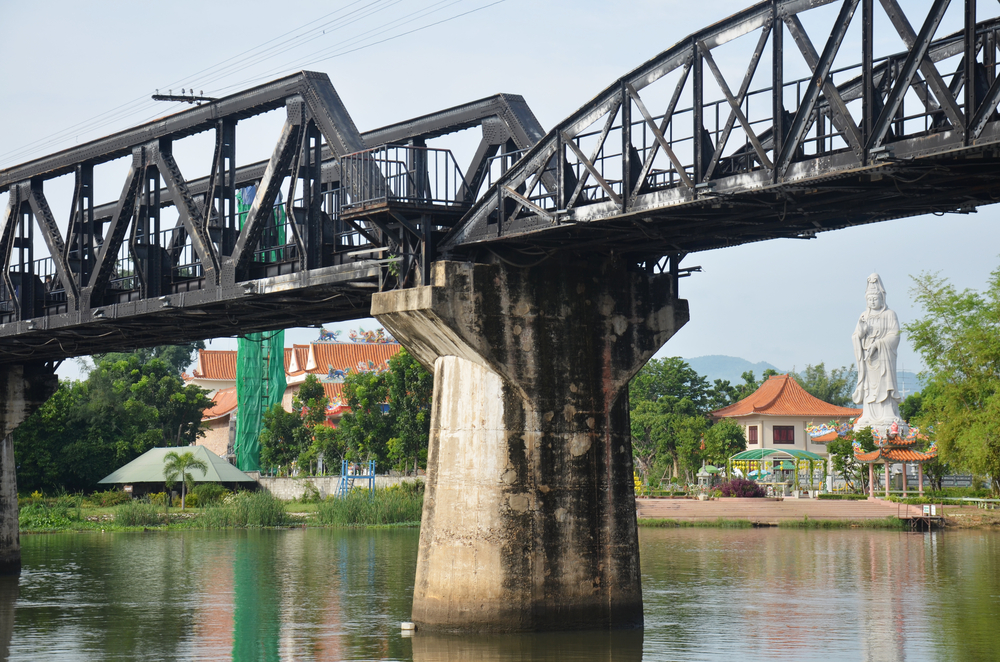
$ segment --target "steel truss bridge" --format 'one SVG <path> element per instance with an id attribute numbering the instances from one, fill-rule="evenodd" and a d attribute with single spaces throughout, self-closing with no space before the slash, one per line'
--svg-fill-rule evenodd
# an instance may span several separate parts
<path id="1" fill-rule="evenodd" d="M 520 96 L 498 95 L 360 134 L 326 75 L 303 72 L 0 172 L 0 190 L 9 200 L 0 224 L 0 362 L 53 361 L 76 355 L 368 316 L 371 292 L 425 284 L 434 259 L 500 260 L 525 267 L 560 253 L 623 257 L 638 269 L 685 274 L 680 261 L 691 252 L 781 237 L 811 238 L 818 232 L 926 213 L 967 212 L 1000 199 L 1000 85 L 997 62 L 1000 4 L 978 13 L 975 0 L 908 2 L 897 0 L 768 0 L 693 34 L 613 83 L 546 134 Z M 239 165 L 235 143 L 241 120 L 282 109 L 286 117 L 269 161 Z M 196 179 L 182 175 L 173 149 L 202 132 L 215 137 Z M 49 207 L 47 184 L 64 176 L 74 181 L 62 226 Z M 458 164 L 448 144 L 467 128 L 482 132 L 470 162 Z M 101 193 L 95 170 L 122 159 L 128 166 L 124 181 Z"/>

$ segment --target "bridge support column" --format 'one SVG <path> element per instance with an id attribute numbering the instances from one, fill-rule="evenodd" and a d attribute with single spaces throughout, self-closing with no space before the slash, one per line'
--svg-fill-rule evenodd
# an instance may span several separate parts
<path id="1" fill-rule="evenodd" d="M 376 294 L 371 312 L 435 377 L 427 482 L 416 574 L 412 619 L 426 630 L 509 631 L 641 627 L 642 609 L 627 388 L 629 379 L 688 319 L 687 302 L 676 298 L 671 278 L 627 271 L 623 263 L 609 259 L 588 262 L 550 261 L 531 268 L 449 262 L 434 263 L 429 286 Z"/>
<path id="2" fill-rule="evenodd" d="M 34 363 L 0 366 L 0 433 L 2 437 L 0 444 L 0 575 L 20 574 L 21 563 L 18 526 L 18 509 L 13 437 L 13 432 L 19 424 L 54 393 L 58 383 L 53 367 L 45 364 Z"/>

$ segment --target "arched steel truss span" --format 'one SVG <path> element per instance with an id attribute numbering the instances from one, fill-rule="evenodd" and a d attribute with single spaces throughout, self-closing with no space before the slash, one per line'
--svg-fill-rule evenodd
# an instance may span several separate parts
<path id="1" fill-rule="evenodd" d="M 1000 199 L 997 52 L 1000 5 L 989 3 L 989 16 L 978 15 L 975 0 L 914 3 L 897 0 L 768 0 L 698 32 L 617 80 L 546 135 L 479 200 L 439 247 L 441 251 L 461 255 L 480 247 L 521 248 L 533 255 L 560 249 L 615 251 L 651 265 L 660 257 L 780 237 L 810 238 L 822 231 L 926 213 L 967 212 Z"/>

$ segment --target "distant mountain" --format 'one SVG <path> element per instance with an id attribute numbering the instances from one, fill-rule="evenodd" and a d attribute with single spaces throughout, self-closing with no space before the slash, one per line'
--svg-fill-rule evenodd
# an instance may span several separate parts
<path id="1" fill-rule="evenodd" d="M 734 385 L 743 384 L 741 375 L 746 371 L 753 371 L 755 377 L 759 382 L 765 370 L 772 369 L 783 375 L 786 372 L 767 362 L 752 363 L 742 358 L 719 355 L 706 356 L 684 359 L 697 373 L 707 378 L 710 385 L 716 379 L 727 380 Z M 924 384 L 917 374 L 909 371 L 897 371 L 897 383 L 904 398 L 923 389 Z"/>
<path id="2" fill-rule="evenodd" d="M 766 362 L 752 363 L 742 358 L 719 355 L 711 355 L 684 359 L 698 374 L 707 377 L 709 384 L 713 383 L 715 379 L 727 380 L 735 385 L 744 383 L 741 376 L 745 371 L 753 371 L 756 379 L 760 380 L 764 370 L 771 369 L 781 373 L 785 372 Z"/>

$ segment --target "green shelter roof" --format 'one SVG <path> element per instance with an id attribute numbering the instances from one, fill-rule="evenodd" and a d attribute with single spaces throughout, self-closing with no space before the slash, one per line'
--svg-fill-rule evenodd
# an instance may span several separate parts
<path id="1" fill-rule="evenodd" d="M 768 449 L 753 449 L 742 452 L 730 457 L 730 460 L 759 460 L 772 455 L 779 454 L 784 454 L 800 460 L 824 461 L 824 458 L 814 453 L 808 451 L 792 449 Z"/>
<path id="2" fill-rule="evenodd" d="M 98 482 L 104 484 L 163 483 L 164 479 L 163 469 L 166 455 L 171 452 L 183 453 L 192 452 L 196 458 L 202 460 L 209 467 L 204 476 L 198 468 L 189 472 L 195 482 L 220 482 L 224 483 L 247 482 L 255 482 L 255 480 L 203 446 L 195 446 L 153 448 L 129 463 L 120 468 Z"/>

